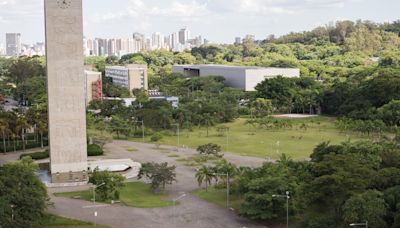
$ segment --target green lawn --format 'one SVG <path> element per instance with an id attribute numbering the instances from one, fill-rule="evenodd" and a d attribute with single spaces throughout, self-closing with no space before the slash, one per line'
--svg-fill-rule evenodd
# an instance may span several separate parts
<path id="1" fill-rule="evenodd" d="M 203 189 L 192 192 L 192 194 L 202 199 L 226 208 L 226 201 L 227 195 L 226 189 L 218 189 L 213 187 L 209 187 L 207 192 Z M 235 195 L 230 195 L 229 202 L 229 207 L 233 208 L 236 210 L 238 209 L 243 201 L 242 199 Z"/>
<path id="2" fill-rule="evenodd" d="M 162 193 L 154 193 L 150 191 L 149 186 L 143 183 L 139 182 L 134 182 L 130 183 L 126 183 L 125 187 L 121 189 L 120 194 L 120 200 L 122 204 L 127 206 L 139 208 L 157 208 L 161 207 L 172 206 L 172 202 L 167 200 L 166 199 L 167 195 Z M 84 191 L 82 192 L 76 192 L 58 193 L 54 194 L 59 197 L 63 197 L 74 198 L 78 196 L 84 200 L 91 201 L 93 196 L 92 195 L 92 191 Z"/>
<path id="3" fill-rule="evenodd" d="M 281 153 L 285 153 L 294 159 L 299 160 L 305 159 L 309 157 L 316 145 L 324 141 L 331 141 L 331 143 L 340 143 L 349 139 L 354 140 L 366 139 L 354 133 L 342 133 L 335 127 L 334 123 L 335 119 L 328 117 L 317 117 L 315 118 L 291 120 L 295 123 L 292 129 L 280 130 L 271 130 L 257 129 L 246 124 L 246 119 L 242 118 L 237 120 L 233 123 L 225 124 L 229 128 L 228 143 L 228 151 L 241 155 L 251 156 L 265 158 L 267 157 L 275 159 L 279 158 Z M 211 143 L 215 143 L 221 145 L 223 151 L 226 151 L 227 140 L 226 136 L 222 137 L 217 134 L 216 128 L 209 128 L 209 137 L 206 137 L 206 128 L 194 128 L 192 132 L 185 130 L 181 131 L 180 144 L 188 146 L 195 149 L 200 145 Z M 170 145 L 177 145 L 177 135 L 165 136 L 160 143 Z M 301 122 L 307 124 L 307 130 L 300 129 Z M 138 141 L 141 139 L 133 139 Z"/>
<path id="4" fill-rule="evenodd" d="M 103 228 L 107 228 L 106 226 L 98 225 L 96 225 L 96 226 L 88 222 L 80 221 L 66 218 L 50 214 L 46 216 L 44 223 L 44 227 L 47 228 L 91 228 L 96 227 Z"/>

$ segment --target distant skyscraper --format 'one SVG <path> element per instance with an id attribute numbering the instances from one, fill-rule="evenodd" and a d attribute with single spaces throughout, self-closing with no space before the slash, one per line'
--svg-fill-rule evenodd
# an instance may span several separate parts
<path id="1" fill-rule="evenodd" d="M 5 50 L 3 44 L 4 43 L 0 43 L 0 56 L 3 55 L 5 55 Z"/>
<path id="2" fill-rule="evenodd" d="M 183 44 L 187 44 L 186 43 L 190 38 L 190 31 L 186 28 L 184 28 L 180 30 L 179 33 L 179 43 Z"/>
<path id="3" fill-rule="evenodd" d="M 255 35 L 246 35 L 245 38 L 247 40 L 251 40 L 255 41 Z"/>
<path id="4" fill-rule="evenodd" d="M 151 46 L 153 50 L 163 49 L 164 47 L 164 36 L 161 34 L 157 32 L 158 33 L 154 33 L 152 34 L 151 43 L 152 45 Z"/>
<path id="5" fill-rule="evenodd" d="M 171 49 L 173 49 L 177 47 L 179 43 L 179 37 L 178 33 L 174 32 L 176 33 L 171 34 Z"/>
<path id="6" fill-rule="evenodd" d="M 235 44 L 241 44 L 241 40 L 242 42 L 241 37 L 236 37 L 235 40 Z"/>
<path id="7" fill-rule="evenodd" d="M 19 33 L 7 33 L 6 36 L 6 55 L 9 56 L 19 56 L 21 53 L 22 46 L 21 43 L 21 34 Z"/>

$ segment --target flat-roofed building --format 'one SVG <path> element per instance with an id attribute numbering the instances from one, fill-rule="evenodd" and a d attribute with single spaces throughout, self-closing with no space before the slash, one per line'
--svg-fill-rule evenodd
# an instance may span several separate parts
<path id="1" fill-rule="evenodd" d="M 86 84 L 85 88 L 86 100 L 86 106 L 88 106 L 90 102 L 94 100 L 101 101 L 103 96 L 102 89 L 102 76 L 101 72 L 98 72 L 85 70 L 85 76 Z"/>
<path id="2" fill-rule="evenodd" d="M 132 94 L 132 89 L 137 89 L 148 90 L 148 73 L 147 65 L 141 64 L 132 64 L 124 66 L 106 66 L 106 77 L 111 78 L 113 84 L 127 88 Z"/>
<path id="3" fill-rule="evenodd" d="M 225 79 L 225 84 L 230 87 L 235 88 L 241 89 L 245 91 L 255 91 L 255 87 L 260 83 L 266 79 L 278 77 L 279 76 L 291 78 L 296 78 L 300 77 L 300 69 L 294 68 L 268 68 L 245 66 L 214 65 L 173 65 L 173 73 L 180 73 L 189 78 L 194 77 L 219 76 L 223 76 Z"/>

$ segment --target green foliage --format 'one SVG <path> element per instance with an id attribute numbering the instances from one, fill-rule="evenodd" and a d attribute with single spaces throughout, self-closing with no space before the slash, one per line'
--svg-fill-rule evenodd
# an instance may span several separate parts
<path id="1" fill-rule="evenodd" d="M 119 174 L 115 174 L 111 172 L 107 171 L 101 171 L 97 168 L 90 174 L 89 181 L 89 182 L 98 187 L 95 188 L 96 196 L 99 201 L 118 200 L 119 198 L 119 193 L 120 189 L 124 186 L 125 177 Z"/>
<path id="2" fill-rule="evenodd" d="M 320 95 L 320 86 L 316 82 L 311 79 L 307 78 L 294 79 L 290 78 L 279 77 L 271 79 L 267 79 L 256 86 L 257 96 L 260 97 L 272 100 L 272 104 L 274 107 L 276 109 L 283 112 L 290 112 L 295 109 L 298 112 L 302 111 L 304 114 L 307 109 L 311 115 L 312 114 L 319 110 L 320 102 L 321 104 L 319 93 Z"/>
<path id="3" fill-rule="evenodd" d="M 215 178 L 216 174 L 214 168 L 204 165 L 196 172 L 195 176 L 198 182 L 199 186 L 201 186 L 204 181 L 205 184 L 205 188 L 207 192 L 208 190 L 208 186 L 211 185 L 211 181 Z"/>
<path id="4" fill-rule="evenodd" d="M 29 157 L 33 159 L 34 160 L 38 160 L 45 159 L 50 157 L 49 150 L 45 150 L 47 151 L 32 153 L 22 154 L 20 155 L 20 159 L 24 158 L 25 157 Z"/>
<path id="5" fill-rule="evenodd" d="M 386 218 L 387 223 L 392 224 L 392 227 L 398 227 L 400 224 L 400 186 L 395 186 L 397 187 L 390 188 L 384 191 L 384 198 L 387 205 L 387 210 L 388 210 Z"/>
<path id="6" fill-rule="evenodd" d="M 36 175 L 35 172 L 38 168 L 28 156 L 17 162 L 4 165 L 0 167 L 0 210 L 1 214 L 0 219 L 0 227 L 41 227 L 43 223 L 43 219 L 45 215 L 47 196 L 46 188 Z"/>
<path id="7" fill-rule="evenodd" d="M 249 124 L 253 126 L 257 126 L 258 128 L 270 130 L 274 129 L 276 130 L 287 129 L 291 129 L 293 126 L 293 124 L 291 120 L 289 119 L 280 119 L 271 117 L 267 117 L 265 118 L 257 119 L 253 119 L 247 120 L 246 124 Z M 305 126 L 304 122 L 302 125 L 303 126 L 304 125 Z"/>
<path id="8" fill-rule="evenodd" d="M 378 171 L 373 179 L 372 183 L 372 187 L 378 190 L 383 190 L 400 185 L 400 169 L 392 167 L 393 168 L 385 168 Z"/>
<path id="9" fill-rule="evenodd" d="M 394 100 L 378 109 L 378 115 L 382 121 L 383 121 L 389 126 L 400 126 L 400 100 Z"/>
<path id="10" fill-rule="evenodd" d="M 141 179 L 145 177 L 149 179 L 151 182 L 151 187 L 152 191 L 160 190 L 158 189 L 164 190 L 167 184 L 172 184 L 172 183 L 177 181 L 176 178 L 176 170 L 175 172 L 176 167 L 174 166 L 168 166 L 168 163 L 160 163 L 162 164 L 154 163 L 143 163 L 138 176 L 138 179 Z"/>
<path id="11" fill-rule="evenodd" d="M 155 134 L 151 136 L 151 142 L 158 142 L 163 138 L 162 134 L 158 133 L 155 133 Z"/>
<path id="12" fill-rule="evenodd" d="M 240 191 L 244 193 L 245 201 L 239 210 L 239 214 L 252 219 L 271 220 L 276 219 L 280 217 L 284 217 L 286 213 L 286 199 L 283 198 L 273 197 L 273 195 L 285 195 L 286 191 L 290 191 L 290 212 L 294 214 L 297 209 L 298 205 L 296 197 L 298 188 L 298 182 L 297 178 L 288 167 L 282 164 L 276 164 L 266 163 L 261 167 L 246 173 L 240 177 Z"/>
<path id="13" fill-rule="evenodd" d="M 221 146 L 220 146 L 216 144 L 209 143 L 209 144 L 202 145 L 197 148 L 197 151 L 201 154 L 207 155 L 210 156 L 223 157 L 219 154 L 221 151 Z"/>
<path id="14" fill-rule="evenodd" d="M 96 144 L 90 144 L 87 146 L 87 150 L 88 156 L 100 156 L 104 154 L 104 152 L 101 146 L 100 146 Z"/>
<path id="15" fill-rule="evenodd" d="M 257 99 L 253 101 L 250 105 L 250 111 L 257 117 L 265 117 L 271 114 L 273 109 L 272 102 L 273 101 L 261 98 L 257 98 Z"/>
<path id="16" fill-rule="evenodd" d="M 370 190 L 358 195 L 352 197 L 344 203 L 343 211 L 344 215 L 343 216 L 345 224 L 350 224 L 356 221 L 361 222 L 368 221 L 368 225 L 372 227 L 383 228 L 388 226 L 384 219 L 386 212 L 386 204 L 382 193 L 378 191 Z"/>
<path id="17" fill-rule="evenodd" d="M 45 75 L 45 68 L 44 59 L 41 57 L 21 57 L 19 58 L 14 60 L 11 65 L 9 69 L 9 74 L 12 80 L 12 82 L 14 82 L 18 85 L 23 82 L 33 77 L 44 77 Z"/>

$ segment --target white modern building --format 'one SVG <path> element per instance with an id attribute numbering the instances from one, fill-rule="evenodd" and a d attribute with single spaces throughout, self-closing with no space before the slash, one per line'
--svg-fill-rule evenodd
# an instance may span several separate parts
<path id="1" fill-rule="evenodd" d="M 137 89 L 148 90 L 148 72 L 147 65 L 137 64 L 130 64 L 132 65 L 120 66 L 106 66 L 106 76 L 112 79 L 113 84 L 127 88 L 132 94 L 132 89 Z"/>
<path id="2" fill-rule="evenodd" d="M 227 86 L 244 90 L 245 91 L 255 91 L 255 87 L 260 83 L 266 79 L 278 77 L 279 76 L 291 78 L 296 78 L 300 77 L 300 69 L 294 68 L 266 68 L 246 66 L 239 66 L 217 65 L 173 65 L 173 73 L 180 73 L 187 77 L 223 76 L 225 78 L 225 82 Z"/>

